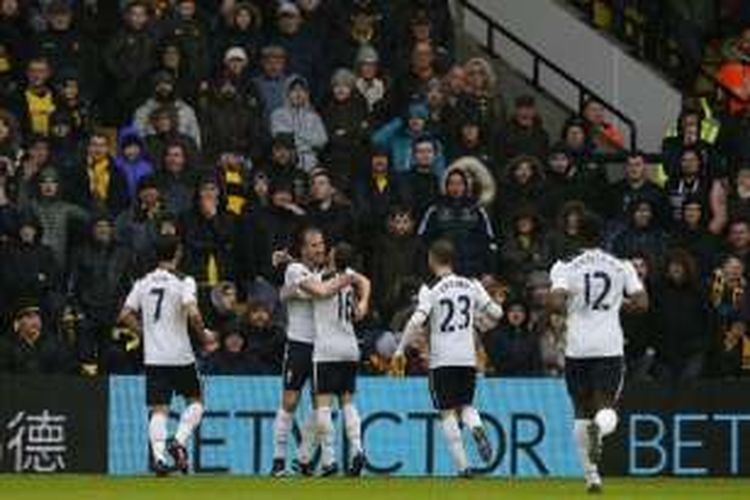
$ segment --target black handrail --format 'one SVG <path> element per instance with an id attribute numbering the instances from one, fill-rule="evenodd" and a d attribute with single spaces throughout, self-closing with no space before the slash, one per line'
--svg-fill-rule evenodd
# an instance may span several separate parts
<path id="1" fill-rule="evenodd" d="M 590 99 L 594 99 L 626 125 L 629 131 L 630 147 L 631 151 L 637 149 L 637 127 L 635 121 L 613 105 L 608 102 L 597 93 L 552 61 L 510 31 L 474 4 L 469 0 L 461 0 L 461 4 L 465 9 L 484 22 L 486 26 L 484 50 L 492 57 L 500 58 L 494 47 L 496 32 L 500 34 L 531 56 L 533 61 L 532 72 L 532 77 L 527 79 L 529 83 L 538 89 L 546 91 L 542 86 L 540 79 L 541 68 L 546 67 L 574 87 L 578 93 L 578 112 L 582 113 L 584 103 Z"/>

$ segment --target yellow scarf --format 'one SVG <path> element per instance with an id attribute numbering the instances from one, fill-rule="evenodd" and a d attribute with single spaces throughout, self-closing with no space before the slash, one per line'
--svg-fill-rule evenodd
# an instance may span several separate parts
<path id="1" fill-rule="evenodd" d="M 49 134 L 49 119 L 51 115 L 55 110 L 55 106 L 52 93 L 48 92 L 40 96 L 30 90 L 26 90 L 25 94 L 32 130 L 34 133 L 46 136 Z"/>
<path id="2" fill-rule="evenodd" d="M 219 281 L 219 271 L 217 262 L 214 254 L 213 253 L 209 255 L 207 266 L 206 275 L 207 281 L 207 285 L 212 287 L 216 285 Z"/>
<path id="3" fill-rule="evenodd" d="M 374 177 L 375 186 L 379 193 L 383 193 L 389 184 L 387 174 L 376 174 L 372 177 Z"/>
<path id="4" fill-rule="evenodd" d="M 88 167 L 89 183 L 90 191 L 97 200 L 103 202 L 107 202 L 110 180 L 109 161 L 106 157 L 98 160 L 91 160 Z"/>
<path id="5" fill-rule="evenodd" d="M 228 170 L 225 175 L 225 181 L 227 185 L 236 186 L 240 188 L 234 192 L 234 190 L 228 190 L 227 197 L 227 211 L 236 215 L 241 215 L 247 200 L 242 194 L 237 194 L 241 191 L 242 177 L 241 172 L 233 170 Z"/>

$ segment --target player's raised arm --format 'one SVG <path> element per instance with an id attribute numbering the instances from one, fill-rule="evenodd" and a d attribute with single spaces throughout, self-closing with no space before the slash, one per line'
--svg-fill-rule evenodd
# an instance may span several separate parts
<path id="1" fill-rule="evenodd" d="M 359 321 L 365 317 L 368 311 L 371 295 L 372 286 L 371 285 L 371 281 L 365 276 L 352 270 L 350 273 L 352 277 L 352 283 L 356 290 L 358 300 L 354 310 L 356 320 Z"/>

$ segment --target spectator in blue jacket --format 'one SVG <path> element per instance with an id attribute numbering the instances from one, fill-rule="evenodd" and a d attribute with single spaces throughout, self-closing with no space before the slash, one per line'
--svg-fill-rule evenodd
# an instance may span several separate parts
<path id="1" fill-rule="evenodd" d="M 143 142 L 136 130 L 132 126 L 122 130 L 120 134 L 119 141 L 118 153 L 115 159 L 115 166 L 121 173 L 126 180 L 128 195 L 131 202 L 135 200 L 137 196 L 137 187 L 141 179 L 153 173 L 154 169 L 152 162 L 147 157 Z"/>

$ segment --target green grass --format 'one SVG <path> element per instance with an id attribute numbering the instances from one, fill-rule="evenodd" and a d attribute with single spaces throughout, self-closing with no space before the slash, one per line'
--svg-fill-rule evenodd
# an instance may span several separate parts
<path id="1" fill-rule="evenodd" d="M 477 479 L 470 481 L 443 479 L 402 479 L 386 478 L 355 480 L 336 479 L 328 480 L 304 480 L 293 478 L 278 480 L 258 478 L 223 477 L 176 477 L 168 479 L 140 478 L 118 478 L 98 476 L 24 476 L 2 475 L 0 479 L 0 499 L 15 500 L 139 500 L 143 499 L 168 500 L 172 499 L 189 500 L 406 500 L 433 499 L 437 500 L 532 499 L 547 499 L 554 500 L 586 498 L 582 481 L 542 480 Z M 692 500 L 709 499 L 750 499 L 750 480 L 731 480 L 621 479 L 606 479 L 604 498 L 645 500 L 682 499 Z"/>

